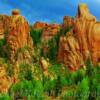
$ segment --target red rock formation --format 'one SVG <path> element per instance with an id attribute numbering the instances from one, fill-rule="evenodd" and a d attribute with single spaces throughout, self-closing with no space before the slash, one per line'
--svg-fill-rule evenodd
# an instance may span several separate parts
<path id="1" fill-rule="evenodd" d="M 42 41 L 46 41 L 50 40 L 53 36 L 57 35 L 58 31 L 59 33 L 60 26 L 57 24 L 50 24 L 46 26 L 43 31 L 42 36 Z"/>
<path id="2" fill-rule="evenodd" d="M 100 62 L 100 46 L 99 48 L 100 42 L 100 22 L 96 22 L 93 27 L 92 30 L 91 35 L 90 39 L 91 37 L 90 45 L 91 43 L 91 53 L 92 59 L 95 65 L 97 62 Z"/>
<path id="3" fill-rule="evenodd" d="M 16 54 L 18 50 L 18 49 L 23 48 L 26 46 L 30 47 L 31 49 L 32 47 L 32 40 L 30 36 L 30 28 L 28 23 L 23 16 L 20 15 L 18 10 L 14 10 L 12 13 L 12 16 L 9 18 L 11 18 L 11 22 L 9 26 L 7 40 L 8 51 L 7 51 L 9 55 L 11 61 L 13 61 Z"/>
<path id="4" fill-rule="evenodd" d="M 49 25 L 48 24 L 48 23 L 41 22 L 37 22 L 33 25 L 33 29 L 39 30 L 44 28 Z"/>
<path id="5" fill-rule="evenodd" d="M 43 50 L 44 54 L 48 52 L 49 51 L 48 48 L 49 50 L 48 45 L 48 41 L 54 37 L 56 35 L 57 35 L 60 29 L 60 25 L 56 24 L 51 24 L 47 25 L 43 30 L 42 37 L 43 46 Z"/>
<path id="6" fill-rule="evenodd" d="M 76 70 L 83 64 L 83 60 L 81 56 L 81 54 L 79 50 L 79 46 L 78 42 L 74 36 L 72 32 L 71 32 L 67 33 L 67 34 L 68 35 L 60 37 L 60 41 L 59 46 L 60 47 L 58 51 L 58 60 L 59 62 L 63 62 L 65 65 L 74 70 Z"/>
<path id="7" fill-rule="evenodd" d="M 11 79 L 8 75 L 7 77 L 6 68 L 6 64 L 5 66 L 2 62 L 2 59 L 0 57 L 0 93 L 7 93 L 11 85 L 12 84 Z"/>
<path id="8" fill-rule="evenodd" d="M 75 20 L 74 29 L 74 31 L 78 40 L 80 46 L 80 50 L 83 55 L 84 60 L 86 60 L 90 55 L 91 57 L 93 62 L 95 65 L 98 61 L 100 57 L 100 47 L 98 46 L 100 41 L 100 23 L 98 22 L 96 22 L 96 18 L 92 15 L 90 13 L 86 4 L 80 4 L 78 8 L 78 14 Z"/>
<path id="9" fill-rule="evenodd" d="M 92 20 L 96 21 L 96 20 L 95 16 L 92 15 L 89 10 L 87 5 L 83 3 L 81 4 L 79 4 L 78 9 L 78 13 L 76 17 L 79 18 L 80 18 L 80 17 L 88 20 Z"/>
<path id="10" fill-rule="evenodd" d="M 95 65 L 96 64 L 97 64 L 100 59 L 100 49 L 99 45 L 100 41 L 100 23 L 98 22 L 96 22 L 96 18 L 92 15 L 90 13 L 88 8 L 86 4 L 80 4 L 78 8 L 78 13 L 75 19 L 72 22 L 71 18 L 67 17 L 64 17 L 63 27 L 67 27 L 71 25 L 73 26 L 72 35 L 65 37 L 61 37 L 60 40 L 58 54 L 58 61 L 64 62 L 66 66 L 72 66 L 71 68 L 72 70 L 74 65 L 74 69 L 80 68 L 78 67 L 85 64 L 84 63 L 87 59 L 88 58 L 90 57 Z M 68 32 L 67 34 L 69 34 Z"/>
<path id="11" fill-rule="evenodd" d="M 74 23 L 74 19 L 68 16 L 64 16 L 63 21 L 62 28 L 65 29 L 68 27 L 73 26 Z"/>
<path id="12" fill-rule="evenodd" d="M 6 32 L 7 32 L 9 25 L 10 21 L 10 17 L 5 15 L 0 15 L 0 39 L 3 39 L 4 37 Z"/>

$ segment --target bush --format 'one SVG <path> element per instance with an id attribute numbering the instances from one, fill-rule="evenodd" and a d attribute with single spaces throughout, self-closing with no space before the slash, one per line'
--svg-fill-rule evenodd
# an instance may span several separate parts
<path id="1" fill-rule="evenodd" d="M 52 37 L 52 39 L 48 41 L 49 52 L 48 52 L 47 56 L 51 61 L 55 62 L 56 60 L 58 48 L 57 40 L 55 36 L 53 39 Z"/>
<path id="2" fill-rule="evenodd" d="M 60 33 L 60 34 L 65 36 L 67 32 L 70 32 L 71 31 L 73 27 L 71 26 L 67 27 L 65 29 L 61 28 Z"/>
<path id="3" fill-rule="evenodd" d="M 41 40 L 42 30 L 34 30 L 31 26 L 30 30 L 31 28 L 30 34 L 33 40 L 33 43 L 37 46 L 40 42 L 41 44 Z"/>
<path id="4" fill-rule="evenodd" d="M 32 72 L 31 67 L 32 69 L 31 65 L 27 64 L 21 64 L 20 66 L 19 79 L 22 80 L 26 79 L 27 80 L 32 80 L 33 79 Z"/>
<path id="5" fill-rule="evenodd" d="M 6 71 L 8 76 L 12 77 L 14 74 L 14 66 L 8 63 L 7 65 L 9 66 L 6 66 Z"/>
<path id="6" fill-rule="evenodd" d="M 83 79 L 86 75 L 86 71 L 83 69 L 79 69 L 78 71 L 71 73 L 70 78 L 72 82 L 72 84 L 76 84 L 76 85 L 83 80 Z"/>
<path id="7" fill-rule="evenodd" d="M 90 96 L 91 100 L 92 98 L 96 99 L 100 97 L 100 67 L 96 66 L 96 68 L 93 68 L 93 73 L 92 71 L 93 75 L 94 76 L 91 76 L 90 80 L 91 78 L 90 82 L 91 80 L 90 87 L 90 92 L 91 90 Z"/>
<path id="8" fill-rule="evenodd" d="M 89 78 L 88 77 L 84 77 L 84 79 L 80 82 L 78 84 L 77 96 L 77 100 L 88 100 L 90 92 L 89 89 L 90 89 L 89 84 Z"/>
<path id="9" fill-rule="evenodd" d="M 12 85 L 10 92 L 11 96 L 13 96 L 14 99 L 21 99 L 25 97 L 27 98 L 29 95 L 32 96 L 34 87 L 33 88 L 32 82 L 30 82 L 25 80 L 23 81 L 22 81 L 18 83 Z"/>
<path id="10" fill-rule="evenodd" d="M 61 100 L 76 100 L 75 97 L 75 90 L 71 89 L 72 90 L 67 90 L 63 95 L 62 97 L 61 95 Z"/>
<path id="11" fill-rule="evenodd" d="M 11 100 L 11 96 L 10 98 L 9 94 L 0 94 L 0 100 Z"/>
<path id="12" fill-rule="evenodd" d="M 10 95 L 13 96 L 14 100 L 17 99 L 21 99 L 26 98 L 27 99 L 32 98 L 29 100 L 33 99 L 31 100 L 43 100 L 44 96 L 43 95 L 43 87 L 41 81 L 31 80 L 33 81 L 31 81 L 24 80 L 20 82 L 13 85 L 12 86 L 10 90 Z"/>
<path id="13" fill-rule="evenodd" d="M 34 80 L 33 82 L 34 86 L 34 94 L 32 95 L 34 98 L 34 100 L 44 100 L 44 90 L 43 86 L 42 81 L 38 80 Z"/>
<path id="14" fill-rule="evenodd" d="M 0 42 L 0 55 L 1 57 L 5 57 L 6 58 L 7 57 L 6 53 L 4 49 L 4 45 L 6 44 L 6 40 L 5 39 L 1 39 Z"/>

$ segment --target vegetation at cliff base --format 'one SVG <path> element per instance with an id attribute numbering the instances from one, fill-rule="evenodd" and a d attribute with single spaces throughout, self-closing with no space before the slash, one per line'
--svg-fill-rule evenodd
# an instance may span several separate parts
<path id="1" fill-rule="evenodd" d="M 79 70 L 72 72 L 70 72 L 68 68 L 63 64 L 58 64 L 56 60 L 57 53 L 59 42 L 60 36 L 65 35 L 65 33 L 70 31 L 71 29 L 71 27 L 65 30 L 67 31 L 65 32 L 61 30 L 60 31 L 60 32 L 50 40 L 48 41 L 49 51 L 48 53 L 44 55 L 42 52 L 43 48 L 41 41 L 41 38 L 42 30 L 33 30 L 32 28 L 31 33 L 30 33 L 34 43 L 34 52 L 33 59 L 32 63 L 30 63 L 24 62 L 19 65 L 19 69 L 17 75 L 17 82 L 11 84 L 11 85 L 7 93 L 0 93 L 0 100 L 99 100 L 100 98 L 100 67 L 99 65 L 95 66 L 92 63 L 90 59 L 87 60 L 85 66 L 86 64 L 86 69 L 82 68 L 79 69 Z M 8 62 L 3 61 L 5 62 L 2 63 L 6 64 L 6 67 L 8 78 L 10 77 L 13 78 L 13 75 L 16 75 L 14 70 L 14 66 Z M 41 57 L 45 58 L 49 63 L 48 67 L 47 69 L 43 69 L 41 63 L 40 64 Z M 1 49 L 0 56 L 1 56 L 5 57 L 2 51 L 2 48 L 5 43 L 5 40 L 0 40 L 0 51 Z M 21 51 L 19 52 L 23 52 L 27 49 L 24 48 L 19 50 Z"/>

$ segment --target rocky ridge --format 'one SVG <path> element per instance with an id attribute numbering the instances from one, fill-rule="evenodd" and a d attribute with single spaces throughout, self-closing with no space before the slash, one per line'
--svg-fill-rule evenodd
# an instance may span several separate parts
<path id="1" fill-rule="evenodd" d="M 77 69 L 77 67 L 84 66 L 86 60 L 89 58 L 93 61 L 94 64 L 97 64 L 99 62 L 100 58 L 100 47 L 98 46 L 100 41 L 100 29 L 99 31 L 100 27 L 100 23 L 96 21 L 96 18 L 90 13 L 88 8 L 86 4 L 80 4 L 78 7 L 78 12 L 75 18 L 73 19 L 69 17 L 66 17 L 65 15 L 63 23 L 63 28 L 70 26 L 72 26 L 73 27 L 71 32 L 70 35 L 71 33 L 70 37 L 68 34 L 70 33 L 65 33 L 69 36 L 66 37 L 66 36 L 60 38 L 59 48 L 58 55 L 58 61 L 62 61 L 68 66 L 72 69 Z"/>

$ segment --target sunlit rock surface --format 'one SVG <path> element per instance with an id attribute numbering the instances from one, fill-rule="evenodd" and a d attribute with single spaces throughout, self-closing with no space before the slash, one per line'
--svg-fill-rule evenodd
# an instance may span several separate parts
<path id="1" fill-rule="evenodd" d="M 82 55 L 81 54 L 79 50 L 79 45 L 77 40 L 74 36 L 72 32 L 68 32 L 66 36 L 64 36 L 60 37 L 60 41 L 59 46 L 58 55 L 57 59 L 58 57 L 58 62 L 62 62 L 71 69 L 75 71 L 75 70 L 79 69 L 79 68 L 83 63 Z"/>
<path id="2" fill-rule="evenodd" d="M 47 25 L 48 27 L 48 23 L 40 22 L 39 21 L 37 22 L 33 25 L 33 29 L 38 30 L 40 30 L 46 27 Z"/>
<path id="3" fill-rule="evenodd" d="M 28 23 L 22 15 L 21 17 L 19 10 L 15 10 L 13 11 L 12 12 L 12 16 L 10 16 L 11 20 L 11 22 L 9 26 L 8 33 L 6 40 L 7 40 L 8 54 L 11 61 L 13 61 L 14 60 L 17 53 L 18 53 L 18 49 L 23 48 L 26 46 L 30 47 L 31 49 L 32 47 L 32 40 L 30 36 L 30 28 Z"/>
<path id="4" fill-rule="evenodd" d="M 72 18 L 68 16 L 64 16 L 63 21 L 62 28 L 65 29 L 68 27 L 73 26 L 74 22 L 74 18 Z"/>
<path id="5" fill-rule="evenodd" d="M 65 28 L 69 26 L 72 26 L 72 34 L 74 34 L 66 37 L 61 37 L 60 40 L 58 54 L 58 61 L 60 61 L 64 62 L 66 66 L 71 66 L 75 67 L 76 70 L 77 68 L 78 67 L 82 65 L 84 66 L 84 62 L 90 57 L 95 65 L 96 64 L 100 61 L 100 49 L 99 45 L 100 41 L 100 23 L 96 21 L 96 18 L 90 13 L 88 8 L 86 4 L 80 4 L 78 7 L 78 12 L 76 18 L 72 19 L 71 18 L 66 16 L 64 17 L 63 26 Z M 64 54 L 65 50 L 65 46 L 67 48 L 66 50 L 66 54 Z M 65 33 L 68 34 L 70 33 Z"/>
<path id="6" fill-rule="evenodd" d="M 50 24 L 46 26 L 43 31 L 42 36 L 42 41 L 46 41 L 50 40 L 53 36 L 57 35 L 58 31 L 59 33 L 60 26 L 57 24 Z"/>
<path id="7" fill-rule="evenodd" d="M 94 64 L 95 64 L 99 61 L 100 57 L 100 47 L 98 46 L 100 42 L 100 23 L 96 21 L 96 18 L 90 13 L 88 8 L 86 4 L 80 4 L 78 8 L 78 13 L 76 19 L 75 18 L 74 31 L 75 33 L 80 46 L 80 50 L 83 56 L 84 60 L 85 60 L 90 56 Z"/>
<path id="8" fill-rule="evenodd" d="M 0 15 L 0 39 L 3 39 L 5 35 L 8 30 L 8 29 L 10 22 L 10 17 L 6 15 Z"/>
<path id="9" fill-rule="evenodd" d="M 8 65 L 4 65 L 2 62 L 2 59 L 0 57 L 0 93 L 7 93 L 12 83 L 11 79 L 8 75 L 7 77 L 6 66 Z"/>

